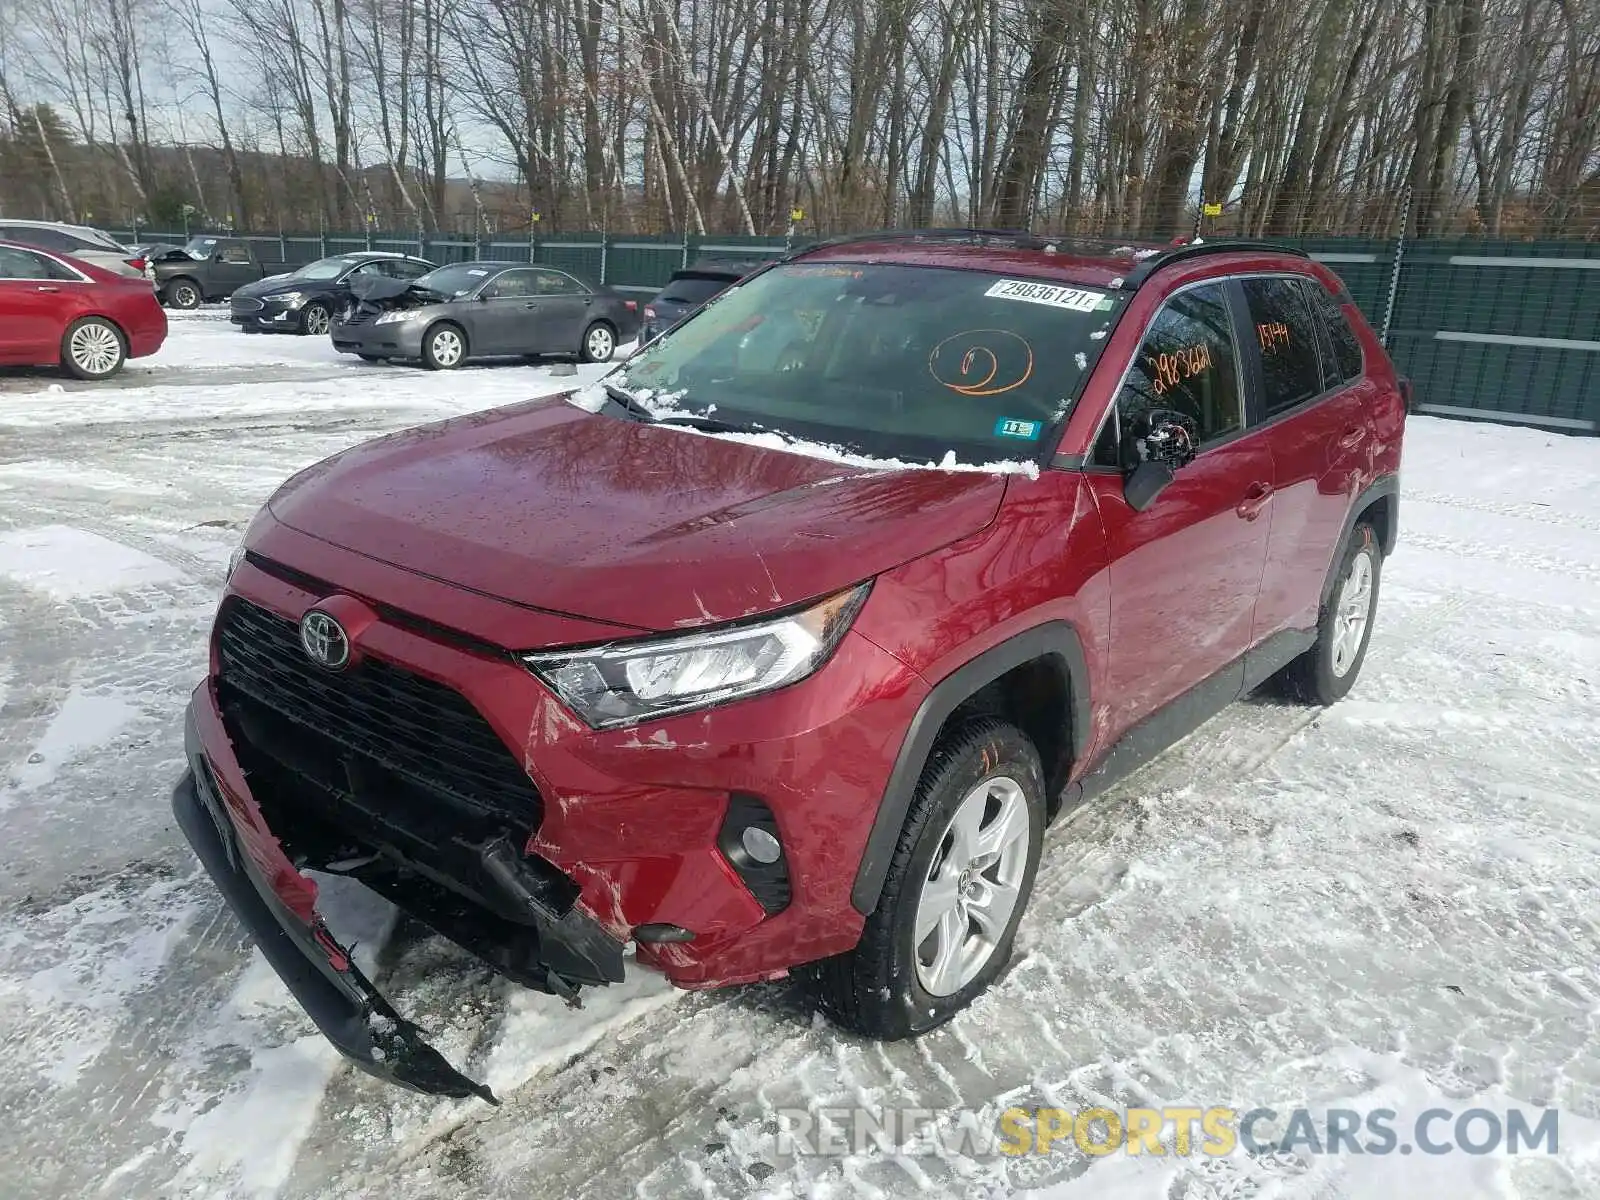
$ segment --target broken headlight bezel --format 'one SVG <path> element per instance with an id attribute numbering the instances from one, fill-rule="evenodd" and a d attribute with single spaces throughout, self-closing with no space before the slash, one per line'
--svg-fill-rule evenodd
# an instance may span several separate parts
<path id="1" fill-rule="evenodd" d="M 667 638 L 638 639 L 579 650 L 537 652 L 520 655 L 521 661 L 592 729 L 601 730 L 620 728 L 662 717 L 696 711 L 771 692 L 808 677 L 828 662 L 859 612 L 869 592 L 871 583 L 863 583 L 784 615 Z"/>

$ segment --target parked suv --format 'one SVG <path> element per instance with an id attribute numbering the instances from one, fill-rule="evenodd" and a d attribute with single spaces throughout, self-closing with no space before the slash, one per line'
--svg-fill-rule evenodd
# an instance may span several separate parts
<path id="1" fill-rule="evenodd" d="M 623 978 L 625 945 L 679 986 L 701 988 L 797 974 L 825 1011 L 863 1035 L 894 1039 L 934 1028 L 979 996 L 1003 967 L 1031 891 L 1046 826 L 1269 678 L 1311 704 L 1338 701 L 1357 678 L 1368 646 L 1383 561 L 1395 544 L 1404 393 L 1387 356 L 1334 275 L 1298 252 L 1246 243 L 1095 253 L 1024 236 L 963 232 L 870 238 L 812 247 L 754 274 L 585 390 L 397 433 L 340 454 L 289 479 L 252 522 L 231 568 L 212 639 L 210 671 L 193 696 L 175 810 L 188 839 L 274 965 L 331 1041 L 367 1071 L 428 1092 L 489 1095 L 432 1050 L 377 992 L 318 913 L 310 869 L 353 876 L 521 983 L 563 996 Z"/>

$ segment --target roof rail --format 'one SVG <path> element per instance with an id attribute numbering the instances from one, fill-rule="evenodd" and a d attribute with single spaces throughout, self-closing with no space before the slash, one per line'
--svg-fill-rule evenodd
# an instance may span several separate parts
<path id="1" fill-rule="evenodd" d="M 978 227 L 931 227 L 911 229 L 894 229 L 843 235 L 795 248 L 783 257 L 783 261 L 816 251 L 854 244 L 890 241 L 915 241 L 919 240 L 960 242 L 1001 241 L 1021 246 L 1041 241 L 1025 230 L 1008 230 Z"/>
<path id="2" fill-rule="evenodd" d="M 1174 263 L 1208 254 L 1244 251 L 1266 251 L 1309 258 L 1311 254 L 1301 249 L 1258 239 L 1229 239 L 1213 241 L 1208 240 L 1188 243 L 1164 249 L 1158 253 L 1141 259 L 1130 273 L 1123 277 L 1122 288 L 1129 290 L 1136 290 L 1156 271 Z"/>

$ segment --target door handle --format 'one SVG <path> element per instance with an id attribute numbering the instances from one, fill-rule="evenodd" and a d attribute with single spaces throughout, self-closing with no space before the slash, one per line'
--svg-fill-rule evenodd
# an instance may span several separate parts
<path id="1" fill-rule="evenodd" d="M 1270 484 L 1258 482 L 1252 485 L 1236 508 L 1237 515 L 1248 521 L 1253 521 L 1259 516 L 1275 490 Z"/>
<path id="2" fill-rule="evenodd" d="M 1338 448 L 1345 451 L 1354 450 L 1366 439 L 1367 431 L 1364 426 L 1358 426 L 1347 430 L 1337 443 Z"/>
<path id="3" fill-rule="evenodd" d="M 59 287 L 51 285 L 40 285 L 36 287 L 36 291 L 42 293 L 59 293 L 61 289 Z"/>

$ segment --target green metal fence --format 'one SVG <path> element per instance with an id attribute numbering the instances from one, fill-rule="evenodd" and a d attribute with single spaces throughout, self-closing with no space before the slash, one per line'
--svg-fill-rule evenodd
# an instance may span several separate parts
<path id="1" fill-rule="evenodd" d="M 1600 242 L 1417 241 L 1323 238 L 1285 239 L 1336 271 L 1374 327 L 1382 331 L 1398 369 L 1412 379 L 1420 411 L 1450 416 L 1509 421 L 1575 432 L 1600 433 Z M 765 259 L 791 245 L 783 238 L 579 235 L 466 238 L 391 233 L 349 234 L 246 235 L 262 258 L 292 263 L 362 249 L 401 251 L 441 263 L 485 259 L 546 262 L 642 296 L 658 291 L 675 271 L 700 257 Z M 185 241 L 187 234 L 113 230 L 126 241 Z"/>

